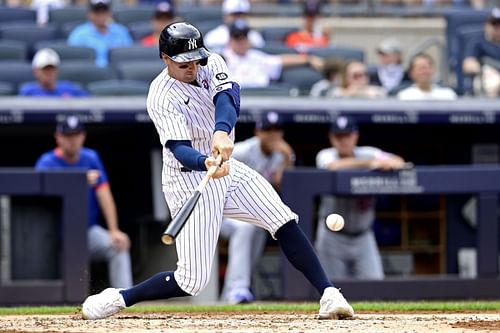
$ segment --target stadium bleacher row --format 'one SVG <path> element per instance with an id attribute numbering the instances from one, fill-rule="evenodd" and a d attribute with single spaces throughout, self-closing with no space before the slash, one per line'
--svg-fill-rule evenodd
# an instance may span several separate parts
<path id="1" fill-rule="evenodd" d="M 49 14 L 49 23 L 41 28 L 36 23 L 36 12 L 32 9 L 0 7 L 0 71 L 5 74 L 0 78 L 0 95 L 16 95 L 21 83 L 34 80 L 31 72 L 30 61 L 36 51 L 44 47 L 54 48 L 61 58 L 60 79 L 74 81 L 93 94 L 144 94 L 150 81 L 163 67 L 155 49 L 140 47 L 139 40 L 151 32 L 150 20 L 154 12 L 154 7 L 141 5 L 134 7 L 121 7 L 113 10 L 113 17 L 116 22 L 123 24 L 128 28 L 137 45 L 132 47 L 114 49 L 109 53 L 109 68 L 99 68 L 93 65 L 95 54 L 92 49 L 67 46 L 66 39 L 75 26 L 86 21 L 87 8 L 73 6 L 51 10 Z M 484 31 L 483 24 L 488 12 L 487 10 L 460 10 L 454 9 L 443 13 L 447 25 L 445 37 L 446 38 L 448 67 L 456 76 L 456 91 L 460 94 L 472 94 L 472 79 L 463 75 L 461 65 L 465 45 Z M 281 77 L 267 92 L 262 89 L 248 89 L 247 93 L 264 93 L 274 95 L 289 95 L 306 94 L 313 83 L 322 78 L 322 74 L 309 67 L 300 67 L 285 69 Z M 179 6 L 176 11 L 178 16 L 195 23 L 203 33 L 222 23 L 221 6 L 206 6 L 202 7 Z M 273 54 L 298 52 L 283 43 L 287 34 L 298 29 L 298 27 L 269 26 L 259 29 L 267 43 L 263 51 Z M 364 61 L 365 57 L 362 49 L 333 46 L 322 49 L 314 49 L 309 52 L 324 58 L 335 57 Z M 267 15 L 272 6 L 261 6 L 253 7 L 253 13 L 257 15 Z M 289 4 L 285 6 L 273 5 L 281 8 L 289 8 L 284 15 L 297 16 L 301 13 L 293 11 L 297 6 Z M 323 15 L 333 15 L 326 8 Z M 159 59 L 156 63 L 150 59 Z"/>

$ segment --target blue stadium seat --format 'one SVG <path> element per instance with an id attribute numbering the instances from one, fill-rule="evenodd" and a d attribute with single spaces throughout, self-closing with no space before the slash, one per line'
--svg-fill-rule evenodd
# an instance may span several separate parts
<path id="1" fill-rule="evenodd" d="M 0 80 L 0 96 L 4 96 L 15 95 L 16 93 L 16 89 L 15 89 L 13 84 L 8 82 L 1 82 Z"/>
<path id="2" fill-rule="evenodd" d="M 44 40 L 52 40 L 56 39 L 57 35 L 57 27 L 54 25 L 49 25 L 42 27 L 39 26 L 35 23 L 18 23 L 12 22 L 10 23 L 4 23 L 0 24 L 0 38 L 3 39 L 16 40 L 20 41 L 25 42 L 28 48 L 28 55 L 30 58 L 33 52 L 33 47 L 36 42 Z"/>
<path id="3" fill-rule="evenodd" d="M 72 31 L 78 26 L 82 24 L 82 22 L 74 21 L 69 21 L 71 22 L 62 23 L 59 27 L 59 36 L 64 39 L 67 40 L 67 39 Z"/>
<path id="4" fill-rule="evenodd" d="M 204 21 L 216 21 L 222 24 L 223 18 L 222 10 L 220 5 L 214 6 L 203 6 L 193 7 L 193 5 L 181 5 L 176 8 L 176 12 L 178 16 L 182 17 L 184 20 L 196 25 Z"/>
<path id="5" fill-rule="evenodd" d="M 99 96 L 146 96 L 148 92 L 149 86 L 146 82 L 141 81 L 129 80 L 109 80 L 92 82 L 87 85 L 87 89 L 92 95 Z"/>
<path id="6" fill-rule="evenodd" d="M 70 60 L 87 60 L 91 63 L 94 63 L 96 58 L 96 53 L 94 49 L 86 47 L 71 46 L 67 44 L 63 41 L 42 41 L 35 44 L 34 46 L 35 52 L 43 48 L 50 48 L 57 52 L 62 62 Z"/>
<path id="7" fill-rule="evenodd" d="M 20 8 L 8 7 L 0 6 L 0 23 L 12 22 L 17 21 L 28 21 L 34 23 L 36 22 L 36 13 L 34 10 L 25 8 Z"/>
<path id="8" fill-rule="evenodd" d="M 285 42 L 287 36 L 291 33 L 300 30 L 296 27 L 264 27 L 260 29 L 259 30 L 263 37 L 266 42 L 281 42 L 281 43 Z"/>
<path id="9" fill-rule="evenodd" d="M 339 58 L 347 60 L 356 60 L 364 63 L 364 52 L 362 49 L 341 47 L 329 46 L 331 47 L 319 48 L 313 48 L 308 51 L 309 54 L 318 56 L 324 58 Z"/>
<path id="10" fill-rule="evenodd" d="M 87 20 L 87 16 L 88 8 L 81 6 L 71 6 L 67 7 L 55 9 L 50 10 L 49 15 L 49 22 L 60 25 L 65 23 L 72 22 L 77 22 L 82 23 Z"/>
<path id="11" fill-rule="evenodd" d="M 127 27 L 134 41 L 138 42 L 142 41 L 140 40 L 153 32 L 152 27 L 151 21 L 149 19 L 148 21 L 144 21 L 134 22 L 127 25 Z"/>
<path id="12" fill-rule="evenodd" d="M 22 61 L 0 61 L 0 81 L 5 82 L 12 85 L 16 92 L 21 84 L 27 82 L 33 81 L 34 77 L 32 72 L 32 68 L 30 63 Z"/>
<path id="13" fill-rule="evenodd" d="M 322 79 L 324 75 L 313 68 L 309 66 L 300 66 L 298 67 L 294 67 L 284 68 L 280 77 L 279 82 L 286 85 L 291 87 L 298 88 L 301 95 L 308 95 L 312 85 Z"/>
<path id="14" fill-rule="evenodd" d="M 258 49 L 269 54 L 298 54 L 298 51 L 294 48 L 289 47 L 285 44 L 281 42 L 266 42 L 266 43 L 262 48 Z"/>
<path id="15" fill-rule="evenodd" d="M 14 40 L 0 40 L 0 61 L 12 60 L 27 61 L 27 47 L 25 43 L 20 41 Z"/>
<path id="16" fill-rule="evenodd" d="M 272 84 L 267 87 L 245 87 L 241 88 L 241 96 L 278 96 L 288 97 L 292 95 L 293 88 L 283 84 Z"/>
<path id="17" fill-rule="evenodd" d="M 120 78 L 124 80 L 136 80 L 145 82 L 149 84 L 164 68 L 164 64 L 160 61 L 125 61 L 118 63 L 117 68 L 118 73 Z"/>
<path id="18" fill-rule="evenodd" d="M 157 47 L 143 47 L 139 45 L 132 45 L 134 46 L 113 48 L 109 50 L 108 56 L 110 67 L 117 68 L 118 64 L 123 62 L 138 61 L 143 61 L 156 62 L 161 63 L 161 59 L 159 57 L 159 53 Z"/>
<path id="19" fill-rule="evenodd" d="M 211 30 L 222 24 L 222 21 L 216 20 L 203 20 L 196 24 L 196 26 L 202 34 L 203 35 L 204 35 Z"/>
<path id="20" fill-rule="evenodd" d="M 133 7 L 126 7 L 118 8 L 113 10 L 113 17 L 116 22 L 127 26 L 132 23 L 137 22 L 145 21 L 149 21 L 153 18 L 155 9 L 151 6 L 137 6 Z"/>
<path id="21" fill-rule="evenodd" d="M 97 67 L 93 62 L 86 60 L 75 60 L 73 61 L 68 61 L 61 63 L 59 71 L 59 78 L 62 80 L 66 80 L 76 82 L 80 84 L 85 88 L 87 88 L 87 86 L 90 82 L 106 80 L 115 79 L 116 77 L 115 73 L 109 68 Z"/>

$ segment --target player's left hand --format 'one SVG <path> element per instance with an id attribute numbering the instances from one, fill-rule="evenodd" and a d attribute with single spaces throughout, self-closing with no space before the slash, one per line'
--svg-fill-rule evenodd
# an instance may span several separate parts
<path id="1" fill-rule="evenodd" d="M 215 156 L 221 155 L 223 162 L 227 161 L 231 157 L 234 147 L 234 143 L 229 137 L 228 133 L 223 131 L 215 131 L 212 142 L 212 154 Z"/>
<path id="2" fill-rule="evenodd" d="M 110 231 L 110 235 L 112 246 L 118 250 L 118 251 L 122 251 L 127 250 L 130 248 L 130 240 L 127 234 L 119 230 L 113 230 L 115 231 Z"/>
<path id="3" fill-rule="evenodd" d="M 218 167 L 216 171 L 212 176 L 213 179 L 215 179 L 223 177 L 228 175 L 230 170 L 229 163 L 227 162 L 223 162 L 221 161 L 221 157 L 220 155 L 216 158 L 212 156 L 208 157 L 205 161 L 205 164 L 208 170 L 213 165 L 219 166 Z"/>

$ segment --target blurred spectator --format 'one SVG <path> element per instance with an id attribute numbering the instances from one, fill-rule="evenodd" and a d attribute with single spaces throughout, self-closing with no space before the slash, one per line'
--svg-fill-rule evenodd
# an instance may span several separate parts
<path id="1" fill-rule="evenodd" d="M 311 87 L 310 95 L 313 97 L 319 97 L 332 96 L 334 89 L 338 86 L 339 82 L 339 75 L 342 69 L 345 65 L 344 59 L 334 58 L 329 58 L 324 61 L 323 71 L 324 79 L 317 82 Z"/>
<path id="2" fill-rule="evenodd" d="M 57 9 L 62 8 L 66 5 L 66 0 L 33 0 L 31 3 L 31 8 L 37 11 L 37 23 L 40 25 L 44 25 L 48 23 L 49 19 L 49 11 L 53 9 Z"/>
<path id="3" fill-rule="evenodd" d="M 341 83 L 339 87 L 335 88 L 332 94 L 333 97 L 348 98 L 379 98 L 384 97 L 388 94 L 385 89 L 381 87 L 372 85 L 369 84 L 369 77 L 367 67 L 364 63 L 354 60 L 352 60 L 343 67 L 341 73 Z"/>
<path id="4" fill-rule="evenodd" d="M 463 64 L 463 70 L 465 74 L 477 75 L 475 81 L 476 92 L 484 92 L 485 95 L 491 97 L 498 97 L 500 94 L 500 8 L 497 7 L 492 10 L 485 23 L 485 31 L 484 36 L 471 42 L 466 46 L 465 53 L 465 58 Z M 485 62 L 485 56 L 499 62 L 496 66 Z"/>
<path id="5" fill-rule="evenodd" d="M 222 295 L 222 299 L 230 304 L 249 303 L 255 299 L 250 289 L 252 280 L 252 270 L 264 250 L 267 233 L 262 229 L 252 224 L 234 220 L 224 219 L 221 229 L 221 237 L 229 239 L 228 260 Z M 294 152 L 290 146 L 284 139 L 283 122 L 278 113 L 270 112 L 265 114 L 256 122 L 255 131 L 255 136 L 244 141 L 238 142 L 234 145 L 233 157 L 256 170 L 265 178 L 279 191 L 284 170 L 293 165 L 295 158 Z"/>
<path id="6" fill-rule="evenodd" d="M 397 98 L 401 100 L 421 100 L 428 99 L 451 100 L 458 98 L 456 94 L 451 88 L 446 87 L 442 87 L 434 83 L 433 80 L 435 73 L 435 67 L 433 59 L 427 54 L 421 53 L 418 54 L 411 60 L 409 70 L 409 75 L 413 83 L 410 87 L 402 90 L 397 94 Z"/>
<path id="7" fill-rule="evenodd" d="M 118 220 L 115 203 L 109 185 L 107 175 L 102 162 L 97 152 L 83 146 L 86 138 L 86 130 L 76 115 L 69 115 L 57 124 L 56 130 L 54 135 L 57 145 L 55 149 L 43 154 L 36 163 L 36 170 L 63 170 L 68 169 L 87 170 L 87 177 L 89 196 L 88 246 L 90 257 L 93 261 L 107 260 L 108 264 L 109 278 L 111 286 L 117 288 L 129 288 L 132 284 L 132 277 L 131 262 L 129 253 L 130 243 L 129 237 L 119 229 Z M 99 221 L 101 213 L 107 225 L 107 229 L 100 226 Z"/>
<path id="8" fill-rule="evenodd" d="M 76 84 L 68 81 L 59 81 L 58 79 L 60 59 L 57 53 L 53 49 L 45 48 L 39 50 L 34 56 L 32 62 L 33 74 L 37 82 L 24 83 L 20 88 L 19 95 L 24 96 L 51 97 L 77 97 L 88 96 L 87 92 L 83 90 Z"/>
<path id="9" fill-rule="evenodd" d="M 88 47 L 96 50 L 96 65 L 100 67 L 106 67 L 108 64 L 108 49 L 115 47 L 121 47 L 133 45 L 133 40 L 127 28 L 120 24 L 112 22 L 112 15 L 110 5 L 110 0 L 90 0 L 90 5 L 88 15 L 88 22 L 78 26 L 69 34 L 68 41 L 68 45 Z"/>
<path id="10" fill-rule="evenodd" d="M 153 33 L 145 37 L 141 41 L 141 45 L 147 47 L 157 46 L 159 41 L 159 37 L 163 29 L 169 24 L 174 22 L 175 16 L 174 8 L 171 2 L 164 1 L 157 4 L 155 12 L 151 22 L 152 24 Z"/>
<path id="11" fill-rule="evenodd" d="M 383 87 L 386 91 L 390 92 L 401 85 L 402 83 L 410 80 L 402 63 L 402 47 L 399 41 L 393 38 L 389 38 L 382 40 L 376 50 L 378 55 L 378 62 L 375 73 L 374 71 L 370 77 L 370 83 Z"/>
<path id="12" fill-rule="evenodd" d="M 346 197 L 327 195 L 321 197 L 318 215 L 318 222 L 315 246 L 320 260 L 330 280 L 345 278 L 376 279 L 384 279 L 384 273 L 380 255 L 372 227 L 375 217 L 375 198 L 370 196 Z M 330 170 L 361 169 L 396 170 L 403 168 L 405 164 L 403 159 L 396 155 L 385 152 L 378 148 L 367 146 L 358 146 L 359 132 L 357 125 L 353 118 L 340 116 L 331 125 L 329 136 L 331 147 L 321 150 L 316 157 L 316 164 L 318 168 Z M 334 212 L 343 216 L 346 224 L 342 230 L 335 232 L 328 229 L 325 223 L 326 217 Z"/>
<path id="13" fill-rule="evenodd" d="M 306 0 L 304 4 L 303 12 L 302 16 L 303 20 L 303 24 L 301 30 L 292 33 L 288 35 L 285 41 L 286 45 L 296 49 L 300 52 L 306 52 L 311 48 L 328 47 L 330 38 L 329 31 L 325 29 L 322 30 L 317 19 L 320 14 L 320 2 L 316 0 Z"/>
<path id="14" fill-rule="evenodd" d="M 249 0 L 224 0 L 222 7 L 224 23 L 206 33 L 204 39 L 204 44 L 211 50 L 220 53 L 227 45 L 230 39 L 229 32 L 229 27 L 235 20 L 240 19 L 246 20 L 251 8 Z M 248 37 L 253 47 L 260 48 L 264 46 L 265 42 L 260 33 L 254 30 L 248 32 Z"/>
<path id="15" fill-rule="evenodd" d="M 323 61 L 320 57 L 294 54 L 272 55 L 263 52 L 252 48 L 251 44 L 248 37 L 250 29 L 245 20 L 236 20 L 229 26 L 230 34 L 230 40 L 228 45 L 221 54 L 225 59 L 229 70 L 234 80 L 239 83 L 241 87 L 266 87 L 274 80 L 279 78 L 284 67 L 303 65 L 310 65 L 316 69 L 321 70 L 323 65 Z"/>

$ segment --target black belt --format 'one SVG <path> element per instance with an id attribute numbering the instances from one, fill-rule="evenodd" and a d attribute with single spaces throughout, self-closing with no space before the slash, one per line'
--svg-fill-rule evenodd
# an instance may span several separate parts
<path id="1" fill-rule="evenodd" d="M 192 172 L 192 170 L 188 168 L 184 167 L 181 167 L 180 170 L 182 172 Z"/>

